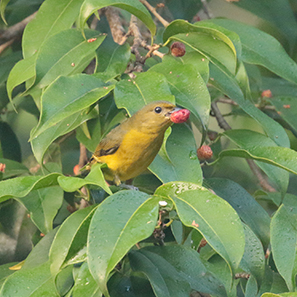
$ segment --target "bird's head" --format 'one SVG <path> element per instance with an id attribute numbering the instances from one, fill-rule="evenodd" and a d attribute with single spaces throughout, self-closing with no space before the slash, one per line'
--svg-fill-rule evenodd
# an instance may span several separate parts
<path id="1" fill-rule="evenodd" d="M 134 125 L 138 125 L 139 129 L 144 129 L 148 131 L 152 131 L 153 133 L 157 133 L 160 131 L 165 131 L 172 123 L 170 116 L 173 112 L 179 109 L 174 104 L 167 101 L 155 101 L 145 106 L 132 116 Z"/>

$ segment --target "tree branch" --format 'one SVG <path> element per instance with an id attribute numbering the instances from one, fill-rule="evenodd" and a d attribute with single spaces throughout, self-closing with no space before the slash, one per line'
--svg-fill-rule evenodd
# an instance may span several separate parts
<path id="1" fill-rule="evenodd" d="M 167 27 L 169 24 L 170 23 L 166 21 L 156 10 L 156 9 L 145 0 L 138 0 L 147 7 L 151 12 L 161 23 L 164 27 Z"/>
<path id="2" fill-rule="evenodd" d="M 24 29 L 29 22 L 33 19 L 34 19 L 37 13 L 38 12 L 35 12 L 20 22 L 8 28 L 2 33 L 0 35 L 0 39 L 5 41 L 13 39 L 21 35 Z"/>
<path id="3" fill-rule="evenodd" d="M 109 24 L 112 35 L 113 38 L 115 42 L 121 45 L 124 44 L 127 38 L 125 31 L 122 25 L 121 20 L 119 16 L 118 9 L 115 8 L 110 6 L 105 9 L 105 14 Z"/>

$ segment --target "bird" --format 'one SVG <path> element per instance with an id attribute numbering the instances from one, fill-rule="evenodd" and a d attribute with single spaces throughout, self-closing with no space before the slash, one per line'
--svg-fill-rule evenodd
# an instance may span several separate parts
<path id="1" fill-rule="evenodd" d="M 107 181 L 112 181 L 115 185 L 119 186 L 125 181 L 133 178 L 145 171 L 152 162 L 162 146 L 165 132 L 173 123 L 170 118 L 171 114 L 179 109 L 173 103 L 166 101 L 155 101 L 148 104 L 114 128 L 102 139 L 96 148 L 94 153 L 89 162 L 89 169 L 95 163 L 105 163 L 108 168 L 102 168 L 103 175 Z"/>

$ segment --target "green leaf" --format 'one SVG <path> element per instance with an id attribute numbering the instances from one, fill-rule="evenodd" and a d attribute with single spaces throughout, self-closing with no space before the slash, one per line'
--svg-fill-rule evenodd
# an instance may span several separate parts
<path id="1" fill-rule="evenodd" d="M 297 119 L 296 121 L 297 115 L 297 98 L 292 96 L 281 96 L 279 97 L 274 97 L 270 99 L 271 104 L 274 105 L 279 115 L 296 131 L 297 131 Z"/>
<path id="2" fill-rule="evenodd" d="M 4 122 L 0 121 L 0 141 L 2 157 L 13 160 L 19 162 L 21 162 L 21 147 L 17 137 L 10 125 L 6 122 Z"/>
<path id="3" fill-rule="evenodd" d="M 162 62 L 155 65 L 156 66 L 151 67 L 149 71 L 154 71 L 163 74 L 166 78 L 169 84 L 170 89 L 172 93 L 176 99 L 176 103 L 180 105 L 185 108 L 189 109 L 194 116 L 201 121 L 202 125 L 205 130 L 208 124 L 210 109 L 210 96 L 208 90 L 204 81 L 197 70 L 192 65 L 188 64 L 183 65 L 182 63 L 172 57 L 166 57 Z"/>
<path id="4" fill-rule="evenodd" d="M 84 28 L 86 22 L 90 16 L 98 10 L 104 7 L 109 6 L 114 6 L 125 10 L 133 14 L 141 20 L 148 28 L 151 32 L 152 35 L 155 35 L 156 30 L 156 26 L 150 14 L 146 9 L 139 1 L 135 0 L 85 0 L 82 5 L 79 16 L 78 21 L 78 28 Z"/>
<path id="5" fill-rule="evenodd" d="M 92 217 L 97 206 L 92 206 L 79 210 L 78 210 L 66 219 L 57 232 L 52 244 L 49 255 L 51 266 L 50 264 L 51 273 L 55 275 L 63 268 L 68 265 L 68 262 L 75 263 L 75 259 L 77 263 L 83 261 L 86 256 L 84 248 L 85 248 L 87 241 L 87 236 L 90 223 Z"/>
<path id="6" fill-rule="evenodd" d="M 240 267 L 245 271 L 251 274 L 255 278 L 258 288 L 260 286 L 264 277 L 265 267 L 265 260 L 263 247 L 260 241 L 250 228 L 247 225 L 243 224 L 245 235 L 245 243 L 246 241 L 245 251 L 242 259 L 240 263 Z"/>
<path id="7" fill-rule="evenodd" d="M 5 11 L 5 9 L 10 0 L 2 0 L 0 3 L 0 14 L 3 21 L 7 26 L 7 21 L 6 21 L 4 13 Z"/>
<path id="8" fill-rule="evenodd" d="M 28 195 L 24 197 L 17 200 L 25 206 L 30 213 L 30 217 L 40 231 L 45 234 L 52 230 L 53 226 L 53 221 L 58 211 L 62 204 L 63 200 L 63 191 L 58 185 L 53 187 L 45 188 L 31 191 Z"/>
<path id="9" fill-rule="evenodd" d="M 33 132 L 32 130 L 31 140 L 35 138 L 46 130 L 64 120 L 65 118 L 85 109 L 109 93 L 114 87 L 114 86 L 105 83 L 91 75 L 82 74 L 78 74 L 70 77 L 60 77 L 46 89 L 42 96 L 42 107 L 41 116 L 37 127 Z M 86 110 L 84 114 L 87 114 Z"/>
<path id="10" fill-rule="evenodd" d="M 200 184 L 202 184 L 202 172 L 199 160 L 196 154 L 196 145 L 193 133 L 186 124 L 177 124 L 172 127 L 172 132 L 168 138 L 166 144 L 166 151 L 161 149 L 161 150 L 149 167 L 149 170 L 155 174 L 163 183 L 182 180 Z"/>
<path id="11" fill-rule="evenodd" d="M 49 147 L 57 138 L 70 132 L 76 128 L 83 123 L 96 116 L 98 116 L 94 108 L 90 113 L 84 114 L 86 113 L 77 112 L 77 113 L 65 118 L 65 119 L 40 134 L 35 138 L 31 142 L 32 150 L 36 159 L 39 164 L 42 164 L 44 155 Z"/>
<path id="12" fill-rule="evenodd" d="M 0 84 L 2 84 L 7 80 L 9 73 L 16 63 L 22 58 L 20 50 L 15 52 L 13 52 L 8 55 L 1 56 L 0 59 L 1 68 L 0 71 Z"/>
<path id="13" fill-rule="evenodd" d="M 80 7 L 84 0 L 67 0 L 63 1 L 55 0 L 48 0 L 43 3 L 39 9 L 35 19 L 30 22 L 26 27 L 24 31 L 23 38 L 23 52 L 24 58 L 30 57 L 36 53 L 47 39 L 63 30 L 70 29 L 74 23 L 79 13 Z"/>
<path id="14" fill-rule="evenodd" d="M 37 267 L 43 264 L 48 262 L 49 258 L 49 251 L 55 235 L 58 230 L 57 228 L 52 230 L 43 237 L 34 247 L 26 259 L 22 267 L 22 269 L 32 269 Z"/>
<path id="15" fill-rule="evenodd" d="M 260 204 L 242 187 L 238 184 L 230 180 L 221 178 L 209 178 L 204 181 L 206 185 L 210 187 L 216 194 L 226 200 L 236 211 L 245 224 L 247 224 L 251 229 L 258 237 L 261 241 L 264 247 L 267 248 L 270 241 L 269 235 L 270 229 L 270 218 L 268 214 Z"/>
<path id="16" fill-rule="evenodd" d="M 29 172 L 28 168 L 24 165 L 18 162 L 12 160 L 1 158 L 0 159 L 0 163 L 1 163 L 6 165 L 5 170 L 5 171 L 3 174 L 3 179 L 7 179 L 13 177 L 25 174 L 28 174 Z"/>
<path id="17" fill-rule="evenodd" d="M 242 45 L 242 53 L 241 58 L 243 62 L 260 65 L 265 67 L 280 76 L 292 82 L 296 83 L 297 79 L 297 64 L 288 55 L 280 43 L 272 36 L 254 27 L 233 20 L 221 19 L 211 20 L 214 23 L 233 31 L 239 35 Z"/>
<path id="18" fill-rule="evenodd" d="M 170 277 L 171 271 L 179 275 L 177 276 L 189 284 L 191 288 L 203 293 L 212 294 L 216 296 L 227 296 L 226 292 L 221 282 L 217 279 L 209 272 L 200 259 L 199 254 L 195 250 L 184 247 L 184 246 L 175 245 L 173 246 L 168 246 L 160 247 L 156 246 L 146 247 L 136 251 L 131 251 L 129 254 L 130 263 L 133 270 L 141 271 L 143 273 L 149 278 L 153 287 L 157 292 L 157 275 L 155 275 L 150 273 L 150 268 L 144 265 L 146 261 L 150 260 L 149 265 L 154 265 L 160 272 L 165 284 L 167 281 L 167 272 Z M 175 292 L 169 296 L 176 296 Z M 168 288 L 168 290 L 174 290 L 174 285 L 173 288 Z M 176 292 L 179 292 L 179 288 L 176 288 Z M 165 267 L 170 265 L 170 269 Z M 164 261 L 165 266 L 161 265 Z M 137 262 L 138 258 L 141 262 Z M 171 277 L 175 279 L 173 274 Z M 169 271 L 164 271 L 165 268 Z"/>
<path id="19" fill-rule="evenodd" d="M 60 173 L 52 173 L 45 176 L 31 176 L 17 177 L 13 179 L 10 179 L 0 182 L 0 202 L 16 197 L 20 198 L 24 197 L 34 190 L 51 187 L 51 186 L 55 186 L 58 184 L 57 181 L 58 176 L 60 176 Z"/>
<path id="20" fill-rule="evenodd" d="M 146 249 L 142 249 L 137 251 L 131 251 L 129 254 L 130 263 L 133 270 L 135 271 L 144 273 L 146 275 L 150 282 L 156 297 L 168 297 L 172 296 L 183 297 L 188 297 L 190 293 L 191 288 L 188 282 L 182 274 L 178 271 L 168 262 L 161 256 L 150 251 Z"/>
<path id="21" fill-rule="evenodd" d="M 155 195 L 171 198 L 174 203 L 177 213 L 180 219 L 184 225 L 197 229 L 212 247 L 227 263 L 231 272 L 239 265 L 244 251 L 245 242 L 243 229 L 239 217 L 232 207 L 224 200 L 206 189 L 196 184 L 183 182 L 172 182 L 160 187 L 156 190 Z"/>
<path id="22" fill-rule="evenodd" d="M 229 130 L 223 133 L 224 137 L 225 136 L 238 146 L 239 148 L 223 150 L 219 155 L 219 157 L 230 156 L 240 157 L 264 162 L 272 165 L 277 166 L 288 171 L 292 173 L 297 174 L 297 152 L 286 147 L 282 147 L 272 146 L 273 142 L 262 134 L 249 130 L 237 129 L 239 130 Z"/>
<path id="23" fill-rule="evenodd" d="M 158 204 L 159 199 L 153 198 L 142 192 L 130 190 L 131 191 L 120 191 L 104 200 L 98 207 L 91 221 L 88 238 L 88 262 L 89 268 L 94 278 L 97 282 L 104 295 L 109 296 L 107 291 L 106 284 L 110 273 L 116 265 L 124 256 L 134 244 L 150 236 L 154 229 L 157 221 L 159 205 Z"/>
<path id="24" fill-rule="evenodd" d="M 290 291 L 294 291 L 296 286 L 296 282 L 295 277 L 297 273 L 297 256 L 296 252 L 297 236 L 297 209 L 296 196 L 292 195 L 286 195 L 284 203 L 277 211 L 274 215 L 271 221 L 271 244 L 273 256 L 276 266 L 279 272 L 284 279 Z"/>
<path id="25" fill-rule="evenodd" d="M 97 72 L 102 73 L 110 80 L 110 79 L 120 75 L 126 70 L 128 62 L 129 62 L 131 54 L 131 50 L 129 44 L 127 43 L 120 45 L 114 42 L 112 38 L 108 36 L 104 41 L 97 51 L 97 55 L 98 65 Z"/>
<path id="26" fill-rule="evenodd" d="M 194 25 L 182 20 L 177 20 L 170 23 L 170 24 L 166 29 L 163 35 L 163 40 L 166 46 L 171 40 L 182 42 L 193 50 L 198 52 L 202 54 L 209 60 L 213 63 L 217 64 L 222 69 L 230 72 L 235 74 L 236 62 L 236 51 L 234 46 L 232 42 L 229 37 L 224 34 L 216 28 L 201 26 L 197 23 Z"/>
<path id="27" fill-rule="evenodd" d="M 114 91 L 115 101 L 118 108 L 124 108 L 128 111 L 129 115 L 132 115 L 144 106 L 154 101 L 165 100 L 174 103 L 174 97 L 171 92 L 165 76 L 161 74 L 156 72 L 151 71 L 137 74 L 135 79 L 122 80 L 117 83 Z"/>
<path id="28" fill-rule="evenodd" d="M 209 60 L 205 58 L 205 56 L 196 51 L 189 51 L 191 52 L 186 52 L 186 54 L 182 57 L 180 57 L 180 60 L 184 63 L 182 64 L 188 65 L 188 64 L 193 66 L 200 74 L 206 84 L 208 83 L 209 79 Z M 166 61 L 168 56 L 164 56 L 163 61 L 162 59 L 163 62 Z"/>
<path id="29" fill-rule="evenodd" d="M 7 82 L 7 93 L 9 97 L 10 100 L 12 100 L 12 93 L 15 87 L 25 82 L 34 77 L 35 77 L 36 73 L 35 66 L 37 55 L 35 55 L 26 59 L 20 60 L 12 69 L 9 74 Z"/>
<path id="30" fill-rule="evenodd" d="M 97 163 L 93 165 L 92 165 L 90 173 L 83 179 L 82 178 L 74 177 L 63 176 L 63 175 L 58 177 L 58 182 L 61 187 L 67 192 L 74 192 L 81 188 L 82 187 L 88 184 L 96 185 L 100 187 L 106 191 L 107 193 L 111 195 L 112 193 L 107 184 L 102 173 L 101 168 L 107 166 L 104 164 Z"/>
<path id="31" fill-rule="evenodd" d="M 99 289 L 97 283 L 94 279 L 89 270 L 88 265 L 85 261 L 80 268 L 75 281 L 71 296 L 74 297 L 80 297 L 84 296 L 93 297 L 97 297 L 102 296 L 102 294 Z"/>
<path id="32" fill-rule="evenodd" d="M 297 24 L 293 10 L 290 4 L 290 1 L 286 0 L 265 0 L 261 1 L 253 0 L 242 0 L 238 2 L 234 2 L 234 4 L 249 11 L 258 16 L 266 20 L 275 25 L 276 28 L 282 31 L 284 35 L 286 35 L 288 41 L 291 45 L 291 49 L 294 46 L 296 38 L 296 34 Z"/>
<path id="33" fill-rule="evenodd" d="M 6 279 L 0 292 L 1 297 L 13 296 L 32 297 L 46 296 L 51 297 L 58 297 L 60 296 L 56 290 L 54 279 L 50 273 L 49 266 L 49 262 L 45 263 L 32 269 L 23 269 L 16 272 Z"/>
<path id="34" fill-rule="evenodd" d="M 87 38 L 94 38 L 94 41 L 90 42 L 83 37 L 80 31 L 72 29 L 68 29 L 57 34 L 46 40 L 40 48 L 37 54 L 36 63 L 36 79 L 34 85 L 43 88 L 50 84 L 60 76 L 65 76 L 80 72 L 84 69 L 95 56 L 95 51 L 103 41 L 105 39 L 105 35 L 98 36 L 96 31 L 86 32 Z M 67 40 L 67 43 L 64 41 Z"/>
<path id="35" fill-rule="evenodd" d="M 239 104 L 239 105 L 243 110 L 245 112 L 258 122 L 262 127 L 267 135 L 269 137 L 279 145 L 286 147 L 290 147 L 290 142 L 288 137 L 283 127 L 264 113 L 254 106 L 250 101 L 245 99 L 243 94 L 235 78 L 226 73 L 222 72 L 219 68 L 214 65 L 210 64 L 210 77 L 211 75 L 210 83 L 232 99 Z"/>

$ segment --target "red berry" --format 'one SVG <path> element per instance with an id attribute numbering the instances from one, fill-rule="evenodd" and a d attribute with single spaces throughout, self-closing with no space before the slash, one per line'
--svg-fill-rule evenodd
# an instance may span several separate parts
<path id="1" fill-rule="evenodd" d="M 185 45 L 183 43 L 179 42 L 174 42 L 171 46 L 170 48 L 171 52 L 172 55 L 176 57 L 181 57 L 185 55 L 186 51 Z"/>
<path id="2" fill-rule="evenodd" d="M 181 123 L 185 122 L 189 119 L 190 113 L 190 111 L 186 109 L 181 109 L 176 111 L 171 114 L 170 118 L 173 123 Z"/>
<path id="3" fill-rule="evenodd" d="M 261 95 L 262 99 L 264 97 L 271 98 L 272 96 L 272 94 L 271 90 L 267 89 L 267 90 L 262 91 Z"/>
<path id="4" fill-rule="evenodd" d="M 78 164 L 73 167 L 73 171 L 74 175 L 79 175 L 80 173 L 80 167 Z"/>
<path id="5" fill-rule="evenodd" d="M 202 145 L 201 147 L 197 149 L 197 155 L 199 160 L 207 160 L 211 158 L 212 158 L 213 154 L 212 149 L 211 150 L 210 146 L 206 145 Z"/>

